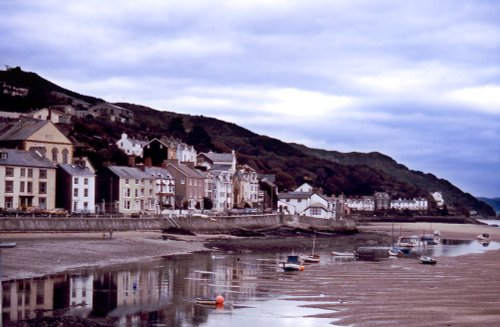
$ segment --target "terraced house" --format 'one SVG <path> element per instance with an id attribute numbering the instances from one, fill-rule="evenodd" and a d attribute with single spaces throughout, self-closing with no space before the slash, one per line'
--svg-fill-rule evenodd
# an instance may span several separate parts
<path id="1" fill-rule="evenodd" d="M 0 149 L 0 207 L 9 210 L 54 209 L 56 200 L 55 188 L 56 166 L 49 160 L 34 152 L 11 149 Z"/>

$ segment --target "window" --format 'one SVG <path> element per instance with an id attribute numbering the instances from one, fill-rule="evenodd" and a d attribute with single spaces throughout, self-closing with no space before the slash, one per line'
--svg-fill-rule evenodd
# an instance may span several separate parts
<path id="1" fill-rule="evenodd" d="M 137 178 L 135 181 L 136 186 L 137 185 L 139 185 L 139 181 Z"/>
<path id="2" fill-rule="evenodd" d="M 78 203 L 77 202 L 73 202 L 73 211 L 77 211 L 77 205 Z"/>
<path id="3" fill-rule="evenodd" d="M 84 189 L 84 197 L 87 198 L 88 196 L 88 189 Z"/>
<path id="4" fill-rule="evenodd" d="M 131 189 L 127 188 L 125 190 L 125 197 L 131 197 Z"/>
<path id="5" fill-rule="evenodd" d="M 4 200 L 5 207 L 6 209 L 10 209 L 13 208 L 13 197 L 5 197 Z"/>
<path id="6" fill-rule="evenodd" d="M 28 169 L 28 178 L 33 178 L 33 169 L 29 168 L 31 169 Z"/>
<path id="7" fill-rule="evenodd" d="M 46 179 L 47 177 L 47 170 L 43 169 L 40 169 L 39 174 L 40 177 L 38 178 L 42 179 Z"/>
<path id="8" fill-rule="evenodd" d="M 41 209 L 46 209 L 46 198 L 42 197 L 40 197 L 38 201 L 39 202 L 39 206 L 37 206 Z"/>
<path id="9" fill-rule="evenodd" d="M 84 185 L 88 185 L 88 178 L 84 178 Z"/>
<path id="10" fill-rule="evenodd" d="M 65 148 L 62 152 L 63 159 L 62 157 L 63 164 L 67 164 L 68 162 L 68 157 L 69 151 L 66 149 Z"/>
<path id="11" fill-rule="evenodd" d="M 76 185 L 80 182 L 79 181 L 78 177 L 74 177 L 74 182 L 73 180 L 74 185 Z"/>
<path id="12" fill-rule="evenodd" d="M 135 189 L 135 197 L 138 197 L 139 196 L 138 189 Z"/>
<path id="13" fill-rule="evenodd" d="M 22 181 L 20 183 L 20 191 L 18 192 L 23 193 L 25 192 L 25 183 L 26 182 Z"/>
<path id="14" fill-rule="evenodd" d="M 83 204 L 84 208 L 84 210 L 88 210 L 88 202 L 84 202 Z"/>
<path id="15" fill-rule="evenodd" d="M 124 201 L 124 209 L 130 209 L 130 201 Z"/>
<path id="16" fill-rule="evenodd" d="M 311 215 L 313 216 L 317 216 L 321 215 L 321 208 L 318 208 L 315 207 L 311 208 Z"/>
<path id="17" fill-rule="evenodd" d="M 27 182 L 27 193 L 30 193 L 30 195 L 33 191 L 33 183 L 31 182 Z"/>
<path id="18" fill-rule="evenodd" d="M 128 185 L 129 183 L 129 179 L 125 179 L 125 184 Z"/>
<path id="19" fill-rule="evenodd" d="M 181 184 L 184 185 L 185 183 L 185 179 L 181 179 Z"/>
<path id="20" fill-rule="evenodd" d="M 52 151 L 52 160 L 53 162 L 57 162 L 58 160 L 58 150 L 57 148 L 53 148 Z"/>
<path id="21" fill-rule="evenodd" d="M 26 175 L 26 169 L 25 168 L 21 168 L 20 171 L 20 175 L 21 177 L 25 177 Z"/>
<path id="22" fill-rule="evenodd" d="M 47 192 L 47 186 L 46 182 L 39 182 L 39 194 L 46 194 Z"/>
<path id="23" fill-rule="evenodd" d="M 78 197 L 79 191 L 78 193 L 78 188 L 74 188 L 73 192 L 73 196 L 76 197 Z"/>
<path id="24" fill-rule="evenodd" d="M 5 176 L 8 177 L 13 177 L 14 175 L 14 168 L 12 167 L 6 167 L 5 170 Z"/>

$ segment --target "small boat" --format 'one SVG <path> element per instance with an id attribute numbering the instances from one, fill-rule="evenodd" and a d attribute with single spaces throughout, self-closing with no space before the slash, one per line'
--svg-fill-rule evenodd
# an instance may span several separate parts
<path id="1" fill-rule="evenodd" d="M 420 257 L 420 260 L 422 264 L 428 264 L 432 265 L 437 263 L 438 262 L 434 259 L 428 256 L 423 255 L 423 256 Z"/>
<path id="2" fill-rule="evenodd" d="M 416 244 L 411 237 L 400 237 L 397 243 L 397 245 L 401 248 L 405 247 L 406 248 L 411 248 L 416 246 Z"/>
<path id="3" fill-rule="evenodd" d="M 299 261 L 299 256 L 295 255 L 289 255 L 286 262 L 282 262 L 280 266 L 284 271 L 302 271 L 305 269 L 304 268 L 301 264 L 300 259 Z"/>
<path id="4" fill-rule="evenodd" d="M 490 237 L 491 236 L 487 233 L 483 233 L 477 236 L 478 241 L 479 240 L 482 241 L 489 241 Z"/>
<path id="5" fill-rule="evenodd" d="M 390 256 L 395 257 L 399 257 L 404 255 L 404 253 L 401 249 L 397 247 L 393 247 L 392 249 L 388 250 L 389 257 Z"/>
<path id="6" fill-rule="evenodd" d="M 333 251 L 332 254 L 333 256 L 344 257 L 356 257 L 357 255 L 357 253 L 355 251 L 351 252 L 341 252 Z"/>
<path id="7" fill-rule="evenodd" d="M 14 242 L 0 242 L 0 248 L 11 248 L 16 247 L 17 244 Z"/>
<path id="8" fill-rule="evenodd" d="M 220 295 L 216 296 L 218 297 L 212 298 L 196 298 L 195 300 L 196 304 L 208 306 L 219 306 L 224 305 L 224 298 Z"/>
<path id="9" fill-rule="evenodd" d="M 315 245 L 316 235 L 314 235 L 313 242 L 312 253 L 309 255 L 303 255 L 299 258 L 304 262 L 311 263 L 319 263 L 320 259 L 320 255 L 319 254 L 315 254 Z"/>
<path id="10" fill-rule="evenodd" d="M 211 305 L 215 306 L 217 303 L 215 299 L 207 298 L 196 298 L 195 300 L 196 304 L 205 305 Z"/>
<path id="11" fill-rule="evenodd" d="M 309 263 L 319 263 L 320 261 L 320 255 L 314 254 L 310 254 L 312 255 L 307 255 L 301 256 L 302 261 Z"/>

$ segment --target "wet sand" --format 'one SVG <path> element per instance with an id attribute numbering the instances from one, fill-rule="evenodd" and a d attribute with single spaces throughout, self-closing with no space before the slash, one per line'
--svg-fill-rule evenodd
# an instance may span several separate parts
<path id="1" fill-rule="evenodd" d="M 481 254 L 472 254 L 455 257 L 440 257 L 436 266 L 421 265 L 418 260 L 402 259 L 387 260 L 379 262 L 349 261 L 336 263 L 331 269 L 324 269 L 321 264 L 308 266 L 305 272 L 288 274 L 280 282 L 259 280 L 260 287 L 274 294 L 310 302 L 311 307 L 326 309 L 319 317 L 330 318 L 335 325 L 368 326 L 491 326 L 500 325 L 500 250 L 492 250 Z M 157 257 L 204 250 L 208 247 L 225 251 L 258 251 L 283 248 L 310 249 L 311 237 L 240 238 L 208 235 L 200 236 L 186 236 L 170 235 L 174 240 L 162 241 L 160 232 L 138 232 L 115 232 L 112 239 L 102 237 L 102 233 L 52 233 L 30 234 L 0 234 L 1 242 L 17 241 L 17 248 L 2 249 L 1 258 L 2 280 L 40 276 L 73 268 L 114 264 L 153 259 Z M 392 237 L 393 224 L 388 223 L 374 223 L 359 226 L 360 234 L 317 238 L 318 248 L 346 251 L 358 245 L 389 245 Z M 443 238 L 467 240 L 474 240 L 478 234 L 488 232 L 492 241 L 500 242 L 500 228 L 476 225 L 433 224 L 423 223 L 394 223 L 395 234 L 420 234 L 424 231 L 440 230 Z"/>

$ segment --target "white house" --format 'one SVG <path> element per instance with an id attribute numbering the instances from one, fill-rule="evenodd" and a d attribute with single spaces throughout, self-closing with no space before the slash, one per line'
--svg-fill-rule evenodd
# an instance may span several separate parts
<path id="1" fill-rule="evenodd" d="M 351 198 L 346 198 L 345 203 L 347 207 L 355 211 L 374 211 L 375 209 L 375 202 L 374 197 L 370 196 L 361 196 L 363 197 Z"/>
<path id="2" fill-rule="evenodd" d="M 76 159 L 74 164 L 59 164 L 57 171 L 57 205 L 73 213 L 95 213 L 95 190 L 96 186 L 94 169 L 87 160 L 80 160 Z"/>
<path id="3" fill-rule="evenodd" d="M 310 205 L 300 214 L 304 215 L 317 218 L 335 219 L 336 215 L 336 199 L 327 197 L 320 194 L 314 193 L 309 196 Z"/>
<path id="4" fill-rule="evenodd" d="M 290 214 L 304 215 L 318 218 L 335 219 L 336 217 L 337 198 L 331 198 L 315 192 L 312 186 L 306 183 L 303 184 L 292 192 L 282 193 L 278 194 L 278 210 L 285 213 Z"/>
<path id="5" fill-rule="evenodd" d="M 438 208 L 442 208 L 443 207 L 445 202 L 443 196 L 441 192 L 436 192 L 438 191 L 430 193 L 431 197 L 432 196 L 438 207 Z"/>
<path id="6" fill-rule="evenodd" d="M 428 203 L 427 199 L 423 198 L 405 199 L 400 199 L 402 198 L 395 200 L 391 200 L 390 205 L 390 209 L 401 210 L 422 211 L 424 211 L 428 209 Z"/>
<path id="7" fill-rule="evenodd" d="M 231 153 L 216 153 L 212 152 L 206 153 L 200 153 L 197 157 L 197 164 L 207 169 L 211 187 L 211 199 L 213 203 L 213 209 L 221 212 L 229 210 L 234 207 L 234 183 L 233 179 L 236 171 L 236 156 L 234 151 Z"/>
<path id="8" fill-rule="evenodd" d="M 197 159 L 197 153 L 193 146 L 180 142 L 176 142 L 176 157 L 178 161 L 178 162 L 182 163 L 183 162 L 189 162 L 196 163 Z"/>
<path id="9" fill-rule="evenodd" d="M 126 133 L 122 133 L 121 138 L 121 139 L 116 142 L 116 145 L 124 152 L 128 155 L 142 156 L 143 154 L 143 145 L 144 147 L 147 143 L 147 142 L 134 139 L 134 138 L 130 139 Z"/>
<path id="10" fill-rule="evenodd" d="M 236 206 L 241 208 L 247 206 L 254 208 L 256 208 L 260 202 L 259 201 L 259 185 L 258 174 L 256 170 L 251 167 L 247 165 L 238 166 L 235 178 L 235 190 Z"/>

